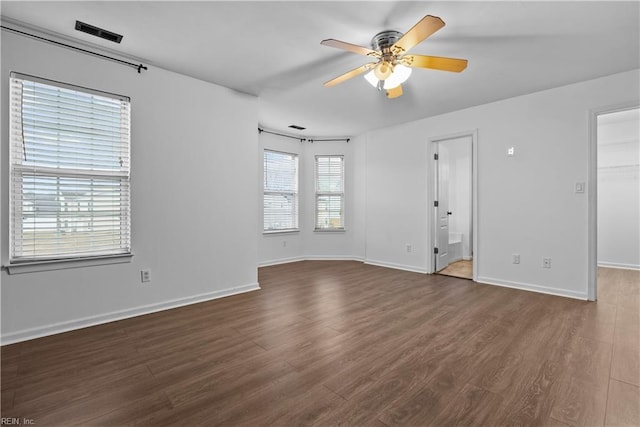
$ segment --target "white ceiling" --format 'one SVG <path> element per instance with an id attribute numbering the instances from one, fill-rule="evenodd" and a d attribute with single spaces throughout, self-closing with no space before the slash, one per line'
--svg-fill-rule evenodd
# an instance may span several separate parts
<path id="1" fill-rule="evenodd" d="M 502 2 L 412 2 L 400 1 L 280 2 L 210 1 L 188 2 L 115 1 L 93 2 L 15 2 L 2 0 L 1 7 L 3 17 L 143 60 L 147 64 L 164 68 L 258 96 L 260 104 L 259 123 L 266 128 L 310 137 L 353 136 L 374 129 L 619 72 L 640 68 L 640 2 L 534 2 L 524 1 Z M 366 46 L 377 32 L 388 29 L 405 32 L 426 14 L 440 16 L 447 25 L 410 52 L 421 54 L 469 59 L 468 69 L 459 74 L 415 68 L 401 98 L 389 100 L 359 76 L 332 88 L 322 87 L 323 82 L 367 62 L 368 58 L 320 45 L 321 39 L 332 38 Z M 125 35 L 119 46 L 73 30 L 76 19 Z M 305 126 L 308 130 L 297 133 L 286 128 L 291 124 Z"/>

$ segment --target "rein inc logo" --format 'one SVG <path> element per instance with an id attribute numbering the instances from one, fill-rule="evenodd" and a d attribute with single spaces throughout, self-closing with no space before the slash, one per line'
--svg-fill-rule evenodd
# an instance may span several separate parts
<path id="1" fill-rule="evenodd" d="M 34 419 L 26 418 L 17 418 L 4 417 L 0 418 L 0 425 L 35 425 L 35 421 Z"/>

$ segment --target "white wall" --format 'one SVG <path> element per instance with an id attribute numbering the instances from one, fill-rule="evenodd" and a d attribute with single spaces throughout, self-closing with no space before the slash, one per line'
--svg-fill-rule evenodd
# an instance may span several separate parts
<path id="1" fill-rule="evenodd" d="M 132 243 L 134 256 L 131 263 L 12 275 L 2 272 L 2 335 L 3 343 L 189 302 L 257 288 L 257 271 L 256 212 L 258 208 L 256 187 L 258 152 L 256 99 L 224 88 L 153 67 L 139 74 L 134 69 L 3 31 L 1 40 L 2 78 L 2 263 L 6 265 L 8 258 L 8 126 L 8 94 L 9 72 L 14 71 L 130 96 L 132 100 Z M 152 282 L 143 285 L 139 282 L 142 268 L 151 268 Z"/>
<path id="2" fill-rule="evenodd" d="M 640 123 L 637 119 L 629 121 L 598 124 L 598 265 L 603 266 L 632 268 L 640 269 L 640 183 L 639 179 L 640 149 L 639 129 Z"/>
<path id="3" fill-rule="evenodd" d="M 478 253 L 474 254 L 479 281 L 587 299 L 587 203 L 589 188 L 585 194 L 574 194 L 574 183 L 588 181 L 588 153 L 589 111 L 604 106 L 638 100 L 640 73 L 636 70 L 492 103 L 371 132 L 366 135 L 366 261 L 420 271 L 431 271 L 430 225 L 432 209 L 427 209 L 427 188 L 433 175 L 432 162 L 428 161 L 428 139 L 478 129 Z M 542 257 L 552 258 L 552 269 L 542 269 Z M 521 264 L 511 264 L 512 253 L 521 254 Z M 515 157 L 507 157 L 507 148 L 515 146 Z M 405 249 L 406 242 L 414 245 L 410 254 Z"/>
<path id="4" fill-rule="evenodd" d="M 262 175 L 263 171 L 262 150 L 267 149 L 299 154 L 299 232 L 274 233 L 262 234 L 262 214 L 258 219 L 258 258 L 260 266 L 309 259 L 362 259 L 364 255 L 364 224 L 363 220 L 364 180 L 362 174 L 364 157 L 363 142 L 357 138 L 349 142 L 335 141 L 319 141 L 312 143 L 286 138 L 262 132 L 259 137 L 260 154 L 259 165 L 259 203 L 262 204 Z M 315 192 L 314 169 L 315 155 L 344 155 L 345 167 L 345 232 L 314 232 L 315 210 Z"/>
<path id="5" fill-rule="evenodd" d="M 366 262 L 373 264 L 393 267 L 420 272 L 427 272 L 427 260 L 427 199 L 427 136 L 416 121 L 403 125 L 385 128 L 366 134 L 366 193 L 365 200 L 366 223 L 365 246 Z M 406 245 L 412 245 L 412 252 L 407 252 Z"/>

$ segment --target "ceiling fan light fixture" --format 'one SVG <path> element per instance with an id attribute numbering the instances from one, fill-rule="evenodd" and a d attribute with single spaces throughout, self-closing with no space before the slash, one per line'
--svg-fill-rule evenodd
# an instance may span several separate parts
<path id="1" fill-rule="evenodd" d="M 373 71 L 374 71 L 375 76 L 380 80 L 385 80 L 392 74 L 393 70 L 393 68 L 391 64 L 385 60 L 383 60 L 375 66 Z"/>
<path id="2" fill-rule="evenodd" d="M 403 34 L 394 30 L 386 30 L 375 35 L 371 42 L 371 49 L 334 39 L 326 39 L 321 41 L 322 45 L 340 49 L 378 60 L 365 64 L 324 83 L 324 87 L 331 87 L 362 74 L 369 83 L 380 91 L 385 90 L 388 98 L 397 98 L 403 94 L 402 84 L 410 77 L 413 68 L 431 69 L 458 73 L 466 69 L 468 60 L 464 59 L 411 54 L 407 55 L 408 51 L 445 26 L 444 20 L 436 16 L 426 15 L 407 32 Z"/>
<path id="3" fill-rule="evenodd" d="M 387 90 L 392 89 L 397 87 L 406 81 L 410 76 L 412 72 L 412 69 L 401 64 L 397 64 L 394 68 L 392 73 L 384 82 L 384 89 Z"/>
<path id="4" fill-rule="evenodd" d="M 364 75 L 364 77 L 373 87 L 377 88 L 378 86 L 379 79 L 376 77 L 373 71 L 370 71 Z"/>

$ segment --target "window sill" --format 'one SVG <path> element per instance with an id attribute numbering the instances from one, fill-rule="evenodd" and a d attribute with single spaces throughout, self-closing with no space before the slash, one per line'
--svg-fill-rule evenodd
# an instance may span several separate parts
<path id="1" fill-rule="evenodd" d="M 346 229 L 344 228 L 316 228 L 315 227 L 314 232 L 325 233 L 342 233 L 346 232 Z"/>
<path id="2" fill-rule="evenodd" d="M 130 263 L 134 254 L 123 254 L 121 255 L 114 255 L 108 256 L 68 259 L 54 260 L 32 261 L 5 265 L 3 267 L 10 275 L 17 274 L 27 273 L 48 271 L 106 265 L 124 263 Z"/>
<path id="3" fill-rule="evenodd" d="M 275 235 L 284 234 L 299 233 L 300 230 L 298 229 L 287 229 L 285 230 L 273 230 L 263 231 L 263 235 Z"/>

